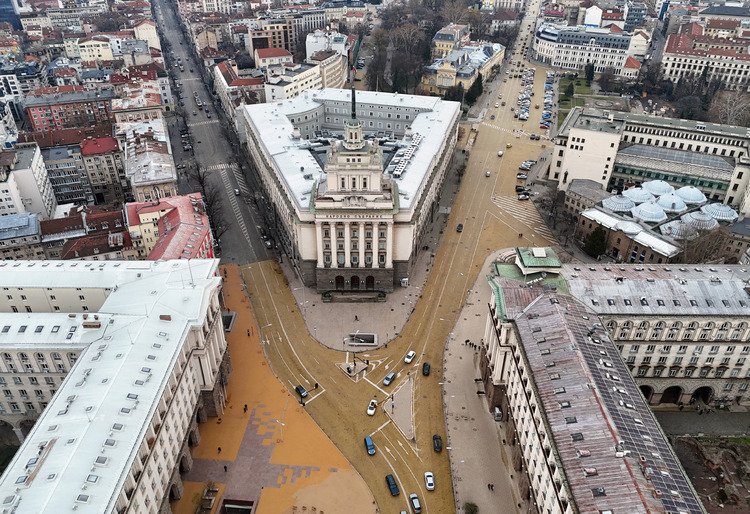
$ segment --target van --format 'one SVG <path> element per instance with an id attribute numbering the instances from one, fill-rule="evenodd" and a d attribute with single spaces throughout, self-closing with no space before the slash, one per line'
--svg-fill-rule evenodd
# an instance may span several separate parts
<path id="1" fill-rule="evenodd" d="M 371 438 L 372 437 L 367 436 L 364 438 L 364 442 L 368 455 L 374 455 L 376 452 L 374 444 Z"/>
<path id="2" fill-rule="evenodd" d="M 396 496 L 400 494 L 400 492 L 396 482 L 395 479 L 392 474 L 389 474 L 385 476 L 385 478 L 386 482 L 390 491 L 393 496 Z"/>
<path id="3" fill-rule="evenodd" d="M 301 385 L 298 385 L 295 387 L 295 391 L 299 394 L 301 398 L 303 398 L 307 397 L 308 393 L 305 388 Z"/>

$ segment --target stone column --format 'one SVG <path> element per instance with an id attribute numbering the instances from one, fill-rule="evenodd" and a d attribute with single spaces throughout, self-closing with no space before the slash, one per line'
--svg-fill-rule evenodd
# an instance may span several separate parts
<path id="1" fill-rule="evenodd" d="M 362 220 L 359 223 L 359 242 L 358 240 L 359 248 L 359 258 L 358 267 L 365 267 L 365 250 L 366 246 L 365 229 L 365 224 Z"/>
<path id="2" fill-rule="evenodd" d="M 316 230 L 317 258 L 317 267 L 320 268 L 324 267 L 324 260 L 323 241 L 322 222 L 317 221 L 315 222 Z"/>
<path id="3" fill-rule="evenodd" d="M 19 428 L 12 428 L 13 432 L 15 433 L 18 438 L 20 444 L 23 444 L 25 437 L 23 434 L 21 429 Z"/>
<path id="4" fill-rule="evenodd" d="M 347 221 L 344 225 L 344 248 L 345 260 L 344 267 L 347 268 L 351 267 L 351 231 L 350 229 L 351 223 Z"/>
<path id="5" fill-rule="evenodd" d="M 393 221 L 387 222 L 386 245 L 386 259 L 385 268 L 392 268 L 393 266 L 392 260 L 393 238 Z"/>
<path id="6" fill-rule="evenodd" d="M 332 260 L 331 265 L 332 268 L 338 268 L 337 257 L 337 239 L 336 224 L 334 223 L 329 224 L 330 228 L 331 240 L 331 256 Z"/>

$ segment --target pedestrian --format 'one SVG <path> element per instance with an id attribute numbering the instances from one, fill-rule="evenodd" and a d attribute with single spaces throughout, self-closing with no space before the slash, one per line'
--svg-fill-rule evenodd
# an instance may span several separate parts
<path id="1" fill-rule="evenodd" d="M 699 415 L 702 415 L 703 414 L 703 410 L 701 409 L 699 409 Z"/>
<path id="2" fill-rule="evenodd" d="M 494 490 L 494 484 L 490 484 L 490 488 L 493 492 Z"/>
<path id="3" fill-rule="evenodd" d="M 244 404 L 244 413 L 246 413 L 248 408 L 247 404 Z"/>
<path id="4" fill-rule="evenodd" d="M 488 483 L 487 485 L 488 489 L 491 489 L 491 484 Z"/>
<path id="5" fill-rule="evenodd" d="M 684 407 L 683 405 L 679 405 L 679 410 L 682 411 Z"/>
<path id="6" fill-rule="evenodd" d="M 218 454 L 220 454 L 222 450 L 221 447 L 218 447 Z"/>
<path id="7" fill-rule="evenodd" d="M 224 471 L 227 472 L 228 470 L 228 469 L 227 465 L 224 465 Z"/>
<path id="8" fill-rule="evenodd" d="M 355 322 L 360 320 L 358 318 L 358 317 L 356 314 L 355 316 L 354 319 L 355 317 Z"/>
<path id="9" fill-rule="evenodd" d="M 250 335 L 250 331 L 248 328 L 247 333 L 248 338 Z"/>

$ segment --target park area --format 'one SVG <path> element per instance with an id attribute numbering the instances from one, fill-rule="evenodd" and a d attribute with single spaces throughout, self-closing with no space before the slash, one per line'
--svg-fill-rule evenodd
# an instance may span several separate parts
<path id="1" fill-rule="evenodd" d="M 571 75 L 560 79 L 559 83 L 558 114 L 558 128 L 573 107 L 590 107 L 592 108 L 630 112 L 630 107 L 628 99 L 617 96 L 605 96 L 597 95 L 591 85 L 587 84 L 586 78 L 578 77 Z"/>

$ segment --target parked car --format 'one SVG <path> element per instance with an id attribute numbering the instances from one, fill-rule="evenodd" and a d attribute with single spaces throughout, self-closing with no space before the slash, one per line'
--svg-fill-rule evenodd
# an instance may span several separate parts
<path id="1" fill-rule="evenodd" d="M 405 363 L 409 364 L 412 362 L 416 355 L 416 352 L 414 351 L 409 351 L 406 355 L 404 361 L 406 362 Z"/>
<path id="2" fill-rule="evenodd" d="M 431 491 L 435 489 L 434 478 L 433 473 L 428 471 L 424 473 L 425 482 L 427 490 Z"/>
<path id="3" fill-rule="evenodd" d="M 377 401 L 373 399 L 374 400 L 370 400 L 370 401 L 367 408 L 367 413 L 369 416 L 373 416 L 375 414 L 377 406 Z"/>
<path id="4" fill-rule="evenodd" d="M 516 185 L 515 188 L 516 193 L 521 193 L 525 191 L 527 191 L 526 190 L 525 186 L 520 185 Z"/>
<path id="5" fill-rule="evenodd" d="M 239 189 L 234 189 L 234 193 L 236 196 L 240 196 L 240 194 L 241 194 Z"/>
<path id="6" fill-rule="evenodd" d="M 529 177 L 526 174 L 522 173 L 517 173 L 516 179 L 526 180 Z"/>
<path id="7" fill-rule="evenodd" d="M 428 362 L 424 362 L 422 368 L 422 374 L 425 376 L 429 376 L 430 372 L 430 365 Z"/>
<path id="8" fill-rule="evenodd" d="M 498 157 L 502 157 L 504 153 L 503 151 L 498 151 Z"/>
<path id="9" fill-rule="evenodd" d="M 518 200 L 522 201 L 523 200 L 529 200 L 529 195 L 524 193 L 525 194 L 519 194 L 518 196 Z"/>
<path id="10" fill-rule="evenodd" d="M 463 224 L 458 224 L 456 229 L 459 233 L 463 231 Z"/>
<path id="11" fill-rule="evenodd" d="M 486 170 L 485 175 L 486 177 L 490 177 L 491 176 L 491 172 L 490 170 Z"/>
<path id="12" fill-rule="evenodd" d="M 435 452 L 441 452 L 442 450 L 442 439 L 440 435 L 435 434 L 433 437 L 433 448 Z"/>

